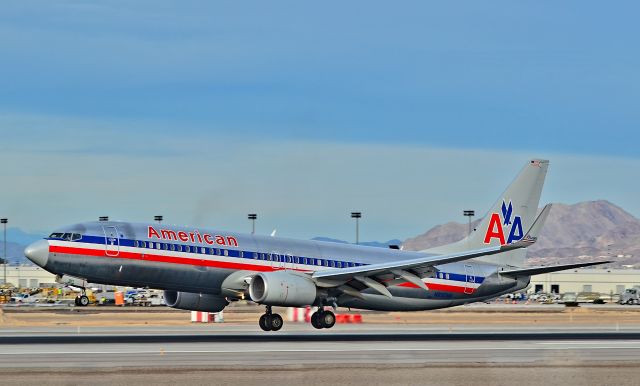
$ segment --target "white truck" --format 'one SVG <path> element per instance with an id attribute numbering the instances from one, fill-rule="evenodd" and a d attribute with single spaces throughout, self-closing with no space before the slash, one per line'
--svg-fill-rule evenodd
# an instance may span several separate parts
<path id="1" fill-rule="evenodd" d="M 636 304 L 640 304 L 640 288 L 636 286 L 636 287 L 628 289 L 627 289 L 621 294 L 619 302 L 621 304 L 625 304 L 629 305 Z"/>
<path id="2" fill-rule="evenodd" d="M 35 303 L 39 300 L 37 298 L 26 293 L 21 293 L 15 295 L 10 298 L 10 302 L 14 303 L 31 304 Z"/>

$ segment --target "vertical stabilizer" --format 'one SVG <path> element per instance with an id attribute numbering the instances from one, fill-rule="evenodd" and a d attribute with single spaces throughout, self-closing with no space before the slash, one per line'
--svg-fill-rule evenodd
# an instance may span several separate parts
<path id="1" fill-rule="evenodd" d="M 473 230 L 469 236 L 458 242 L 426 250 L 426 252 L 437 253 L 453 253 L 471 249 L 478 249 L 490 246 L 509 244 L 522 239 L 535 220 L 543 186 L 549 164 L 547 160 L 533 159 L 527 163 L 515 179 L 498 199 L 478 226 Z M 478 260 L 503 265 L 516 266 L 520 267 L 525 265 L 526 249 L 520 249 L 505 253 L 476 259 Z"/>

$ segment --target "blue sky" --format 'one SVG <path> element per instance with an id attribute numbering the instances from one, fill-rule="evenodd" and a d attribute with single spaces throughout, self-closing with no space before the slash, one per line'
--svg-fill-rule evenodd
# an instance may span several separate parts
<path id="1" fill-rule="evenodd" d="M 549 157 L 552 163 L 544 200 L 570 202 L 607 198 L 639 216 L 638 191 L 640 91 L 637 2 L 542 1 L 378 2 L 163 2 L 14 1 L 4 4 L 0 19 L 2 81 L 0 89 L 1 181 L 12 189 L 0 192 L 0 210 L 22 229 L 41 230 L 106 214 L 119 219 L 145 220 L 160 212 L 173 222 L 244 230 L 248 210 L 260 213 L 259 230 L 297 237 L 327 236 L 347 239 L 352 234 L 349 210 L 364 210 L 363 239 L 410 238 L 441 222 L 459 219 L 459 211 L 469 207 L 483 213 L 529 157 Z M 460 180 L 473 180 L 471 192 Z"/>

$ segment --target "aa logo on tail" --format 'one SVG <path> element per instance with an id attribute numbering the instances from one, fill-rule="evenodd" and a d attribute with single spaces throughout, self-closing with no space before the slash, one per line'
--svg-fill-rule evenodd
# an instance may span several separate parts
<path id="1" fill-rule="evenodd" d="M 523 234 L 522 221 L 521 216 L 514 215 L 513 210 L 513 206 L 511 201 L 507 204 L 504 199 L 501 208 L 501 213 L 491 213 L 488 227 L 485 235 L 484 242 L 486 244 L 490 244 L 494 238 L 498 239 L 501 245 L 509 244 L 522 239 L 524 235 Z M 504 236 L 508 234 L 508 238 Z"/>

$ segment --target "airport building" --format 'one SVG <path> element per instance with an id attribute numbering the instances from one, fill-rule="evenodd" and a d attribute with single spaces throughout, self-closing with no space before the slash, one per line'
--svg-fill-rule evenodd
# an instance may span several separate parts
<path id="1" fill-rule="evenodd" d="M 43 286 L 52 286 L 55 282 L 55 275 L 48 272 L 40 267 L 33 265 L 7 265 L 6 270 L 7 282 L 17 287 L 24 288 L 35 288 Z M 4 272 L 5 266 L 0 264 L 0 284 L 4 284 Z"/>
<path id="2" fill-rule="evenodd" d="M 603 294 L 621 294 L 626 289 L 636 286 L 640 286 L 640 270 L 636 269 L 592 268 L 578 269 L 536 275 L 532 277 L 529 292 L 535 293 L 540 292 L 560 294 L 570 292 L 580 293 L 581 292 L 595 292 Z"/>

